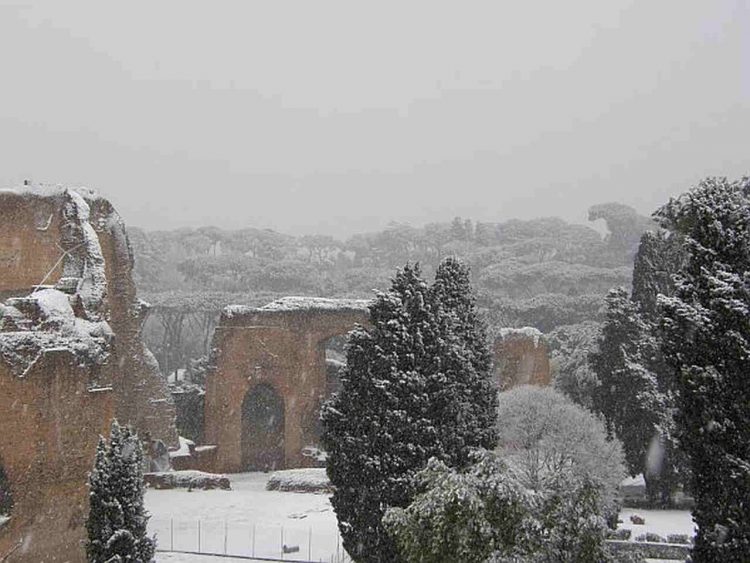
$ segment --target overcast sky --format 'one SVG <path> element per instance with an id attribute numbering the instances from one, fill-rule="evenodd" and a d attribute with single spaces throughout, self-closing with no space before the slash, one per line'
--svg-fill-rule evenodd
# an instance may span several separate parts
<path id="1" fill-rule="evenodd" d="M 620 200 L 646 213 L 706 175 L 740 176 L 750 171 L 750 3 L 745 0 L 406 2 L 240 1 L 0 2 L 0 186 L 13 186 L 25 180 L 92 186 L 111 199 L 129 224 L 153 229 L 210 224 L 228 228 L 260 225 L 294 233 L 323 232 L 339 236 L 379 228 L 393 220 L 418 224 L 460 216 L 489 221 L 553 215 L 584 223 L 589 204 Z"/>

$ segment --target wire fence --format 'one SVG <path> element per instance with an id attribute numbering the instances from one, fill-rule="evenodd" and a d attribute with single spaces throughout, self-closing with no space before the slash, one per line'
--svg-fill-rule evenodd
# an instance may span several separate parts
<path id="1" fill-rule="evenodd" d="M 157 535 L 158 551 L 255 558 L 276 561 L 326 563 L 352 563 L 341 544 L 340 537 L 336 527 L 317 528 L 310 526 L 289 524 L 285 525 L 205 519 L 152 519 L 149 524 L 149 532 Z"/>

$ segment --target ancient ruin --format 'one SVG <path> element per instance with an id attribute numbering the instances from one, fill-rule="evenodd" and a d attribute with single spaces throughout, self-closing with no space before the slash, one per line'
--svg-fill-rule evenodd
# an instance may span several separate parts
<path id="1" fill-rule="evenodd" d="M 357 324 L 366 324 L 368 319 L 368 301 L 289 297 L 274 302 L 262 308 L 232 307 L 225 308 L 214 336 L 214 366 L 207 378 L 205 405 L 205 442 L 216 447 L 211 452 L 212 459 L 201 467 L 223 472 L 303 467 L 315 464 L 314 454 L 319 435 L 319 413 L 322 403 L 338 385 L 328 374 L 325 351 L 326 341 L 335 336 L 347 333 Z"/>
<path id="2" fill-rule="evenodd" d="M 172 458 L 176 467 L 228 473 L 246 471 L 315 466 L 320 429 L 319 414 L 321 405 L 338 387 L 338 372 L 343 366 L 338 359 L 326 358 L 326 343 L 334 337 L 345 334 L 358 324 L 368 325 L 367 301 L 297 297 L 287 297 L 260 308 L 232 306 L 225 309 L 214 336 L 212 366 L 206 381 L 203 445 L 193 448 L 190 455 Z M 535 329 L 503 329 L 493 346 L 493 377 L 500 390 L 524 384 L 548 385 L 550 381 L 549 355 L 543 335 Z"/>
<path id="3" fill-rule="evenodd" d="M 493 346 L 493 370 L 495 382 L 500 390 L 505 390 L 520 385 L 528 384 L 545 386 L 550 384 L 551 377 L 548 345 L 542 333 L 534 328 L 527 327 L 518 329 L 512 328 L 502 329 Z"/>
<path id="4" fill-rule="evenodd" d="M 173 407 L 155 361 L 142 342 L 140 332 L 147 305 L 137 300 L 132 275 L 133 259 L 123 222 L 109 202 L 86 190 L 28 188 L 18 192 L 0 191 L 0 296 L 5 301 L 0 307 L 0 458 L 13 499 L 12 517 L 0 527 L 0 560 L 7 556 L 9 562 L 84 562 L 84 524 L 88 508 L 86 484 L 98 436 L 107 432 L 114 415 L 124 424 L 133 424 L 145 439 L 160 440 L 170 446 L 177 446 Z"/>

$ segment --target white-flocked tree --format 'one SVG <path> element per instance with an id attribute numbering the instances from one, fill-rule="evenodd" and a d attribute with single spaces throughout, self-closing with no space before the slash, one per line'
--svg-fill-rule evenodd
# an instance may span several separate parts
<path id="1" fill-rule="evenodd" d="M 100 437 L 93 470 L 89 477 L 90 510 L 86 525 L 88 536 L 86 547 L 88 563 L 152 563 L 157 541 L 147 535 L 148 514 L 144 506 L 143 459 L 142 446 L 136 433 L 129 427 L 122 427 L 114 420 L 111 429 L 109 443 Z"/>
<path id="2" fill-rule="evenodd" d="M 389 507 L 406 507 L 414 496 L 414 476 L 433 457 L 452 467 L 467 465 L 473 448 L 492 448 L 495 442 L 493 397 L 482 397 L 483 393 L 494 394 L 489 378 L 486 344 L 469 294 L 464 298 L 458 293 L 471 288 L 464 285 L 464 271 L 459 264 L 445 265 L 436 283 L 431 287 L 422 279 L 418 267 L 407 266 L 397 273 L 388 292 L 378 294 L 370 308 L 371 329 L 359 328 L 350 334 L 347 347 L 347 365 L 341 378 L 341 389 L 323 408 L 323 443 L 328 455 L 328 474 L 336 488 L 332 500 L 346 550 L 358 562 L 392 563 L 401 560 L 393 540 L 383 526 L 382 517 Z"/>
<path id="3" fill-rule="evenodd" d="M 662 226 L 681 238 L 686 252 L 685 263 L 677 275 L 674 296 L 659 298 L 663 313 L 663 352 L 674 373 L 677 401 L 676 426 L 679 445 L 686 455 L 691 471 L 691 488 L 695 501 L 693 518 L 698 528 L 692 559 L 695 563 L 747 561 L 750 550 L 750 401 L 750 205 L 750 180 L 730 181 L 724 178 L 708 178 L 694 188 L 661 208 L 656 214 Z"/>

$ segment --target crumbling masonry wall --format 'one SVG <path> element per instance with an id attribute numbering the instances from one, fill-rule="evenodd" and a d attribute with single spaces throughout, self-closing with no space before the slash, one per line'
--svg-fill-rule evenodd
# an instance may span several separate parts
<path id="1" fill-rule="evenodd" d="M 211 454 L 209 465 L 200 465 L 201 469 L 228 473 L 248 470 L 247 457 L 243 455 L 243 404 L 250 393 L 261 386 L 272 389 L 283 401 L 283 435 L 280 456 L 284 468 L 306 467 L 315 462 L 302 451 L 318 444 L 319 434 L 318 418 L 320 406 L 335 387 L 336 382 L 331 380 L 332 363 L 326 363 L 325 346 L 327 339 L 349 332 L 356 325 L 369 325 L 367 301 L 289 297 L 260 308 L 232 306 L 225 309 L 214 335 L 211 371 L 207 375 L 204 417 L 204 445 L 201 452 Z M 521 329 L 504 329 L 493 344 L 493 374 L 498 389 L 503 390 L 522 384 L 548 385 L 551 379 L 548 348 L 543 335 L 534 328 Z"/>
<path id="2" fill-rule="evenodd" d="M 205 442 L 216 446 L 215 471 L 236 472 L 243 470 L 242 434 L 242 406 L 246 396 L 259 385 L 270 386 L 283 400 L 283 466 L 287 468 L 306 467 L 315 462 L 303 454 L 303 448 L 318 445 L 318 418 L 320 406 L 328 394 L 325 344 L 328 339 L 348 332 L 358 324 L 368 324 L 367 301 L 300 298 L 285 298 L 259 309 L 232 306 L 225 309 L 214 337 L 213 367 L 207 377 L 205 404 Z"/>
<path id="3" fill-rule="evenodd" d="M 113 415 L 114 403 L 110 388 L 89 387 L 89 372 L 70 351 L 57 349 L 45 352 L 23 377 L 17 377 L 3 364 L 0 369 L 0 456 L 10 484 L 14 503 L 11 520 L 0 529 L 0 558 L 10 553 L 8 563 L 34 563 L 81 562 L 85 560 L 82 543 L 85 519 L 88 509 L 87 473 L 91 468 L 98 435 L 106 433 Z"/>
<path id="4" fill-rule="evenodd" d="M 8 475 L 15 505 L 11 521 L 0 529 L 0 559 L 13 550 L 7 563 L 28 562 L 83 561 L 83 524 L 87 508 L 86 473 L 91 469 L 98 434 L 106 433 L 113 416 L 136 427 L 143 438 L 161 439 L 170 446 L 177 446 L 173 405 L 154 359 L 142 343 L 141 332 L 146 306 L 137 300 L 132 275 L 133 259 L 123 223 L 109 202 L 90 193 L 59 189 L 44 191 L 0 191 L 0 298 L 0 375 L 0 458 Z"/>
<path id="5" fill-rule="evenodd" d="M 501 330 L 500 335 L 496 338 L 493 348 L 493 369 L 495 382 L 499 389 L 503 391 L 517 386 L 527 384 L 545 386 L 550 384 L 551 376 L 548 344 L 543 334 L 536 329 L 529 327 L 517 329 L 509 328 Z"/>

